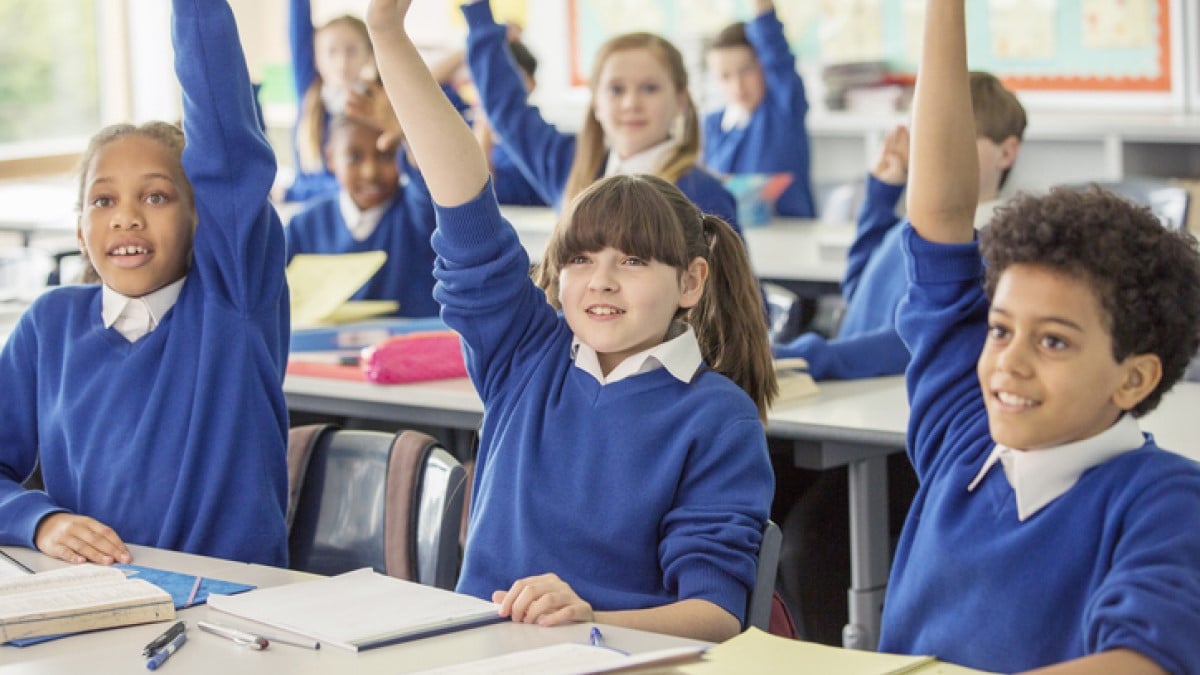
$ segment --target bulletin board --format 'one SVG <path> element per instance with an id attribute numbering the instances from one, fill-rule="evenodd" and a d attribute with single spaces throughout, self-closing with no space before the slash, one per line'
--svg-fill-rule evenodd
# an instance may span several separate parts
<path id="1" fill-rule="evenodd" d="M 1163 94 L 1179 93 L 1184 79 L 1177 71 L 1182 60 L 1180 0 L 968 0 L 968 65 L 997 74 L 1012 88 L 1020 90 L 1111 93 L 1132 92 Z M 776 0 L 776 6 L 796 55 L 804 63 L 824 64 L 857 61 L 884 61 L 898 74 L 916 73 L 925 0 Z M 700 50 L 704 42 L 730 21 L 751 19 L 754 5 L 747 0 L 569 0 L 569 36 L 572 82 L 583 85 L 591 68 L 591 56 L 606 38 L 626 31 L 645 30 L 662 34 L 682 49 Z"/>

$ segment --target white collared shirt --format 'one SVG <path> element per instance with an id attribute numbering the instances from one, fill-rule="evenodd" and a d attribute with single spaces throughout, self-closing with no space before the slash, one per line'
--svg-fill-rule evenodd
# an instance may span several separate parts
<path id="1" fill-rule="evenodd" d="M 345 224 L 352 238 L 356 241 L 363 241 L 370 237 L 379 225 L 383 215 L 392 203 L 392 198 L 380 205 L 364 210 L 360 210 L 346 191 L 342 189 L 339 193 L 339 208 Z"/>
<path id="2" fill-rule="evenodd" d="M 731 104 L 725 108 L 720 121 L 720 127 L 723 132 L 729 132 L 738 129 L 743 128 L 748 125 L 751 117 L 751 112 L 737 105 Z"/>
<path id="3" fill-rule="evenodd" d="M 661 169 L 668 154 L 675 148 L 676 142 L 674 138 L 669 138 L 662 142 L 624 159 L 620 159 L 615 151 L 609 150 L 605 171 L 605 177 L 616 175 L 647 174 L 655 174 Z"/>
<path id="4" fill-rule="evenodd" d="M 703 360 L 693 328 L 688 324 L 677 322 L 672 324 L 665 341 L 649 349 L 626 358 L 606 376 L 602 372 L 596 351 L 576 338 L 572 343 L 572 355 L 577 367 L 592 375 L 602 385 L 610 384 L 640 374 L 665 367 L 676 379 L 686 383 L 690 382 Z"/>
<path id="5" fill-rule="evenodd" d="M 1085 471 L 1119 455 L 1142 447 L 1145 441 L 1137 421 L 1132 415 L 1126 414 L 1108 429 L 1090 438 L 1051 448 L 1033 451 L 1019 451 L 997 444 L 967 489 L 973 492 L 996 462 L 1001 463 L 1006 477 L 1015 494 L 1019 520 L 1024 521 L 1069 490 Z"/>
<path id="6" fill-rule="evenodd" d="M 106 285 L 102 286 L 102 318 L 105 327 L 114 329 L 131 342 L 135 342 L 142 337 L 157 328 L 162 318 L 176 303 L 186 276 L 149 294 L 135 298 L 124 296 Z"/>

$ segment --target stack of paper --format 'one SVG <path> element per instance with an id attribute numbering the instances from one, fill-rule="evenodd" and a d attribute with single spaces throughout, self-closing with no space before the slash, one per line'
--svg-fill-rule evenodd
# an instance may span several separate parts
<path id="1" fill-rule="evenodd" d="M 502 621 L 495 604 L 476 598 L 383 575 L 367 568 L 313 581 L 255 590 L 238 596 L 209 595 L 208 604 L 211 609 L 315 639 L 321 643 L 358 651 Z"/>
<path id="2" fill-rule="evenodd" d="M 739 636 L 709 649 L 701 663 L 678 666 L 677 672 L 687 675 L 713 675 L 751 673 L 762 675 L 806 673 L 836 673 L 840 675 L 899 675 L 904 674 L 935 675 L 964 675 L 982 672 L 954 665 L 938 662 L 931 656 L 909 656 L 838 648 L 775 636 L 751 627 Z"/>
<path id="3" fill-rule="evenodd" d="M 396 301 L 352 301 L 348 300 L 386 263 L 387 255 L 382 251 L 331 255 L 297 254 L 287 266 L 286 276 L 289 287 L 292 328 L 300 328 L 343 323 L 396 312 L 400 308 Z"/>

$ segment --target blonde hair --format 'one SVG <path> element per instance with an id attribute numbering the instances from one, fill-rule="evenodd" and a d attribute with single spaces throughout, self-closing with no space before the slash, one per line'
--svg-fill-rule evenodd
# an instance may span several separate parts
<path id="1" fill-rule="evenodd" d="M 194 206 L 194 195 L 193 188 L 182 166 L 182 156 L 186 143 L 183 131 L 176 125 L 160 121 L 152 121 L 137 125 L 124 123 L 114 124 L 103 128 L 92 136 L 77 165 L 76 171 L 78 175 L 78 191 L 75 207 L 77 213 L 82 214 L 86 189 L 87 173 L 96 156 L 103 147 L 121 138 L 136 136 L 155 141 L 162 145 L 178 165 L 181 178 L 180 186 L 187 204 Z M 101 279 L 88 258 L 85 250 L 81 249 L 83 264 L 79 280 L 83 283 L 100 283 Z"/>
<path id="2" fill-rule="evenodd" d="M 295 141 L 300 167 L 305 173 L 316 173 L 324 168 L 323 148 L 326 138 L 326 123 L 327 111 L 321 96 L 323 79 L 318 71 L 305 92 L 301 101 Z M 360 35 L 370 54 L 374 53 L 366 24 L 359 18 L 349 15 L 343 15 L 333 19 L 316 29 L 316 33 L 340 26 L 346 27 Z"/>
<path id="3" fill-rule="evenodd" d="M 697 256 L 709 262 L 709 275 L 699 303 L 690 309 L 680 308 L 676 318 L 689 324 L 695 331 L 703 357 L 708 366 L 730 378 L 752 398 L 765 422 L 768 407 L 778 392 L 771 356 L 761 295 L 743 243 L 734 230 L 717 216 L 705 215 L 672 183 L 651 174 L 613 176 L 594 182 L 570 203 L 551 237 L 535 277 L 553 306 L 560 310 L 558 278 L 562 267 L 576 254 L 610 247 L 673 267 L 682 273 Z"/>
<path id="4" fill-rule="evenodd" d="M 677 48 L 665 39 L 652 33 L 637 32 L 616 36 L 604 43 L 597 51 L 589 84 L 594 101 L 603 68 L 609 57 L 618 52 L 643 49 L 656 56 L 667 70 L 675 88 L 685 99 L 682 124 L 678 134 L 678 141 L 656 174 L 672 183 L 696 165 L 700 151 L 699 121 L 688 87 L 688 74 L 681 55 Z M 595 181 L 607 152 L 604 133 L 591 105 L 589 104 L 577 142 L 576 152 L 564 191 L 563 202 L 568 203 Z"/>

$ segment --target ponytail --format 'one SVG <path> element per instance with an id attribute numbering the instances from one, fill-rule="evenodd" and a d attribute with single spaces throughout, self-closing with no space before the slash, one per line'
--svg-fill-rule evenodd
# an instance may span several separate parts
<path id="1" fill-rule="evenodd" d="M 728 377 L 741 387 L 757 405 L 761 418 L 765 423 L 769 406 L 778 393 L 761 293 L 750 266 L 744 243 L 730 225 L 717 216 L 707 214 L 702 216 L 704 236 L 708 244 L 709 275 L 705 291 L 697 305 L 690 309 L 685 319 L 695 330 L 703 357 L 709 366 Z"/>
<path id="2" fill-rule="evenodd" d="M 326 109 L 321 96 L 322 80 L 318 74 L 307 89 L 302 100 L 295 141 L 300 171 L 307 173 L 316 173 L 324 170 L 323 144 L 324 145 Z"/>

